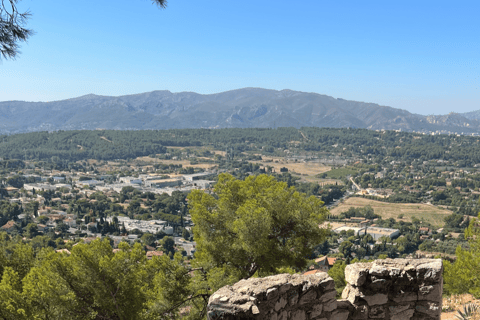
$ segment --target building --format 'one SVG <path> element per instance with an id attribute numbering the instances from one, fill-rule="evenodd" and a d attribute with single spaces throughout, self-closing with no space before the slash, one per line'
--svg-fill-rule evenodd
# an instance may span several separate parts
<path id="1" fill-rule="evenodd" d="M 1 227 L 0 226 L 0 230 L 4 231 L 8 233 L 10 233 L 15 230 L 17 225 L 16 224 L 13 220 L 11 220 L 6 223 L 6 224 Z"/>
<path id="2" fill-rule="evenodd" d="M 376 227 L 365 227 L 362 232 L 358 234 L 363 235 L 368 234 L 372 236 L 374 240 L 377 240 L 384 236 L 386 236 L 392 238 L 392 239 L 397 237 L 400 236 L 400 231 L 397 229 L 384 228 Z"/>
<path id="3" fill-rule="evenodd" d="M 141 185 L 143 182 L 141 178 L 129 177 L 120 177 L 119 180 L 120 183 L 130 184 L 134 184 Z"/>
<path id="4" fill-rule="evenodd" d="M 363 235 L 368 234 L 372 236 L 374 240 L 377 240 L 382 237 L 385 236 L 392 238 L 396 238 L 396 237 L 400 236 L 400 231 L 397 229 L 383 228 L 370 226 L 360 227 L 352 227 L 344 225 L 333 229 L 334 232 L 339 233 L 342 231 L 346 231 L 353 230 L 356 236 L 357 235 Z"/>
<path id="5" fill-rule="evenodd" d="M 182 185 L 182 180 L 180 179 L 158 179 L 154 180 L 146 180 L 145 182 L 145 186 L 148 187 L 155 187 L 159 188 L 170 187 L 174 187 Z"/>
<path id="6" fill-rule="evenodd" d="M 106 183 L 104 181 L 92 180 L 85 180 L 83 181 L 78 181 L 76 184 L 79 186 L 84 186 L 93 187 L 98 186 L 102 186 Z"/>
<path id="7" fill-rule="evenodd" d="M 326 272 L 332 268 L 337 259 L 338 258 L 334 258 L 325 256 L 324 257 L 318 258 L 315 260 L 316 266 L 315 264 L 315 269 L 317 269 Z"/>

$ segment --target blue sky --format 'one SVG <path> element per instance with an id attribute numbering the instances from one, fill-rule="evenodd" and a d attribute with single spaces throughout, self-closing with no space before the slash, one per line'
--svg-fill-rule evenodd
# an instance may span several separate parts
<path id="1" fill-rule="evenodd" d="M 22 53 L 15 61 L 3 60 L 0 64 L 0 100 L 53 101 L 92 93 L 102 95 L 123 95 L 157 90 L 186 91 L 213 93 L 245 87 L 260 87 L 280 90 L 288 89 L 325 94 L 338 98 L 378 103 L 422 114 L 435 114 L 480 110 L 480 1 L 394 1 L 246 0 L 242 1 L 222 0 L 170 0 L 167 10 L 160 10 L 148 0 L 86 0 L 82 1 L 22 0 L 19 8 L 29 8 L 33 15 L 28 25 L 37 32 L 21 49 Z"/>

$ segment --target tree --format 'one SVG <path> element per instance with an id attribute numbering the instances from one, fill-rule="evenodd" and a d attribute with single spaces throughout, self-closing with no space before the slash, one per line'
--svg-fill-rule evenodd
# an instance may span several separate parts
<path id="1" fill-rule="evenodd" d="M 46 224 L 49 220 L 50 219 L 46 216 L 42 215 L 43 216 L 40 216 L 37 218 L 38 222 L 42 224 Z"/>
<path id="2" fill-rule="evenodd" d="M 337 260 L 333 266 L 328 272 L 329 276 L 333 278 L 335 282 L 335 288 L 337 292 L 337 296 L 340 296 L 342 292 L 346 285 L 345 274 L 346 262 L 341 260 Z"/>
<path id="3" fill-rule="evenodd" d="M 153 234 L 149 233 L 145 233 L 141 236 L 141 240 L 144 245 L 153 246 L 155 244 L 156 238 Z"/>
<path id="4" fill-rule="evenodd" d="M 33 223 L 29 223 L 25 228 L 25 235 L 26 237 L 31 239 L 37 236 L 38 232 L 38 229 L 37 224 Z"/>
<path id="5" fill-rule="evenodd" d="M 214 189 L 215 195 L 211 195 L 199 190 L 192 191 L 189 196 L 190 211 L 195 227 L 193 228 L 194 238 L 197 243 L 196 260 L 210 265 L 213 269 L 217 268 L 228 269 L 240 279 L 252 277 L 257 271 L 261 275 L 275 273 L 280 267 L 294 267 L 300 269 L 307 264 L 307 256 L 312 254 L 314 246 L 324 241 L 327 231 L 318 227 L 324 221 L 327 211 L 322 202 L 313 196 L 308 197 L 295 191 L 294 187 L 288 188 L 286 183 L 277 181 L 269 175 L 249 176 L 243 182 L 228 174 L 221 174 Z"/>
<path id="6" fill-rule="evenodd" d="M 25 42 L 33 33 L 33 31 L 25 28 L 26 22 L 30 16 L 30 12 L 19 12 L 16 7 L 18 0 L 1 0 L 0 11 L 0 57 L 14 59 L 19 52 L 19 42 Z"/>
<path id="7" fill-rule="evenodd" d="M 353 243 L 351 243 L 351 242 L 347 240 L 342 242 L 339 248 L 339 252 L 341 252 L 344 256 L 346 258 L 350 258 L 354 248 L 353 247 Z"/>
<path id="8" fill-rule="evenodd" d="M 182 233 L 182 237 L 186 240 L 188 240 L 190 238 L 190 234 L 187 229 L 183 229 Z"/>
<path id="9" fill-rule="evenodd" d="M 444 289 L 447 294 L 456 294 L 469 293 L 473 295 L 477 298 L 480 298 L 480 223 L 478 219 L 471 219 L 469 226 L 465 231 L 465 238 L 469 240 L 470 249 L 464 249 L 460 246 L 457 247 L 456 252 L 457 260 L 453 263 L 444 260 L 445 273 L 444 271 Z"/>
<path id="10" fill-rule="evenodd" d="M 26 42 L 29 37 L 35 33 L 31 30 L 26 28 L 26 24 L 31 15 L 29 11 L 23 12 L 19 12 L 17 8 L 17 4 L 19 0 L 1 0 L 0 9 L 0 59 L 2 56 L 6 59 L 15 59 L 19 52 L 19 42 Z M 164 9 L 167 5 L 167 0 L 153 0 L 151 1 L 160 8 Z"/>
<path id="11" fill-rule="evenodd" d="M 168 256 L 171 252 L 172 256 L 175 252 L 175 248 L 174 247 L 175 243 L 173 237 L 167 236 L 162 239 L 161 242 L 162 247 L 165 253 L 166 253 Z"/>

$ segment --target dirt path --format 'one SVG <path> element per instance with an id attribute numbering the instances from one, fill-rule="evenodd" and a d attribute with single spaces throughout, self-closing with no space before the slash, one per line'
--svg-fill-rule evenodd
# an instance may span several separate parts
<path id="1" fill-rule="evenodd" d="M 298 130 L 306 141 L 310 141 L 309 140 L 305 134 L 300 130 Z"/>

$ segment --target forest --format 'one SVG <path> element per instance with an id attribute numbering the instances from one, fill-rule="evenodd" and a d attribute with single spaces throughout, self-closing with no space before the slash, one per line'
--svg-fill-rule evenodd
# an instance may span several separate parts
<path id="1" fill-rule="evenodd" d="M 299 129 L 293 128 L 261 129 L 257 128 L 241 129 L 181 129 L 159 130 L 123 131 L 108 130 L 40 132 L 0 136 L 0 153 L 6 159 L 71 161 L 87 159 L 107 160 L 120 159 L 130 159 L 142 156 L 166 153 L 166 146 L 200 146 L 211 145 L 218 150 L 232 149 L 237 151 L 260 150 L 265 153 L 274 153 L 276 148 L 285 149 L 293 145 L 300 151 L 330 152 L 346 157 L 363 155 L 380 160 L 387 157 L 402 160 L 435 160 L 456 161 L 460 167 L 475 165 L 480 162 L 480 143 L 477 137 L 450 135 L 426 135 L 406 132 L 386 131 L 374 131 L 365 129 L 333 128 L 312 128 L 308 127 Z"/>

